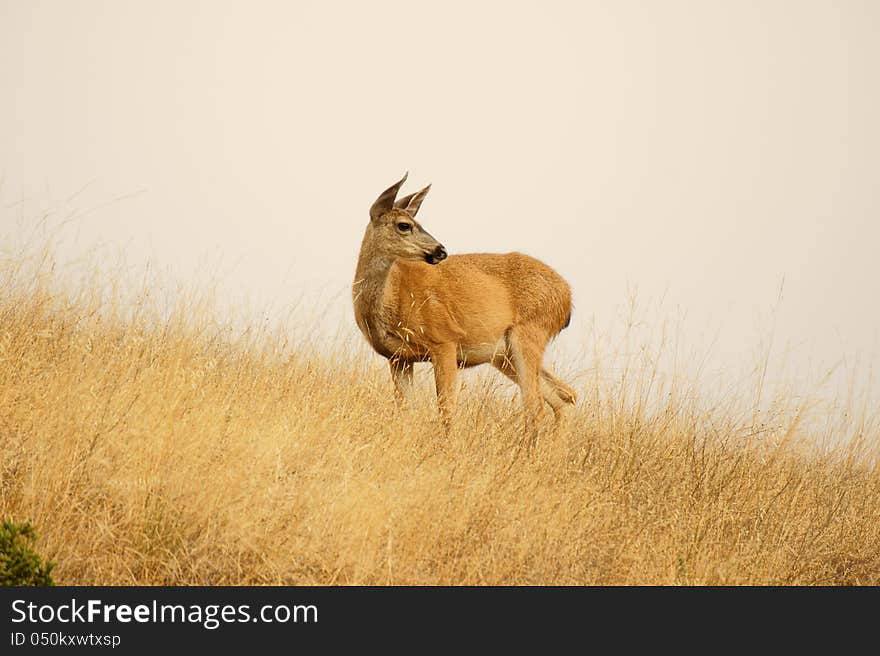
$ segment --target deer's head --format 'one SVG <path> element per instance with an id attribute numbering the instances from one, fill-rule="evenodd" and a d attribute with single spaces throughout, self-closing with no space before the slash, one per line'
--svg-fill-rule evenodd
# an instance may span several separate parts
<path id="1" fill-rule="evenodd" d="M 405 174 L 401 180 L 382 192 L 370 208 L 370 220 L 365 237 L 379 253 L 397 258 L 417 260 L 423 260 L 435 265 L 447 257 L 446 249 L 422 227 L 415 217 L 430 188 L 430 184 L 418 192 L 397 199 L 397 194 L 409 174 Z"/>

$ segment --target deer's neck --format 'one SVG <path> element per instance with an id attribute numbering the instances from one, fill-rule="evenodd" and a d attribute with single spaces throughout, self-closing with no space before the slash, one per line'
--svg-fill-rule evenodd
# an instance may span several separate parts
<path id="1" fill-rule="evenodd" d="M 387 277 L 395 258 L 384 256 L 365 257 L 362 253 L 357 266 L 353 288 L 353 295 L 357 306 L 359 298 L 363 301 L 368 301 L 372 304 L 380 303 Z"/>
<path id="2" fill-rule="evenodd" d="M 356 270 L 352 291 L 356 320 L 362 332 L 378 351 L 383 353 L 382 342 L 384 341 L 390 316 L 391 308 L 385 307 L 385 288 L 389 271 L 394 262 L 394 258 L 383 254 L 371 253 L 366 243 L 362 247 Z"/>

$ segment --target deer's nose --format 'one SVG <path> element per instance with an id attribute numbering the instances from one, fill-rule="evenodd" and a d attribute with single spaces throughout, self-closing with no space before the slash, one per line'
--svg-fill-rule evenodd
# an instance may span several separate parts
<path id="1" fill-rule="evenodd" d="M 436 262 L 440 262 L 446 258 L 448 254 L 445 248 L 441 245 L 434 250 L 433 256 Z"/>

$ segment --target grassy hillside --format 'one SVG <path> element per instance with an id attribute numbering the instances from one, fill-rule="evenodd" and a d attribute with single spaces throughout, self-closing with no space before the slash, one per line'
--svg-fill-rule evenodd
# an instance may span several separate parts
<path id="1" fill-rule="evenodd" d="M 171 313 L 157 312 L 146 299 L 129 311 L 98 293 L 92 283 L 64 287 L 44 268 L 6 262 L 0 285 L 0 516 L 33 522 L 42 555 L 58 564 L 53 577 L 63 584 L 772 584 L 880 584 L 880 477 L 873 451 L 853 443 L 843 450 L 813 453 L 795 421 L 768 421 L 759 431 L 739 412 L 706 409 L 673 383 L 647 400 L 655 371 L 626 371 L 633 384 L 610 387 L 600 377 L 584 376 L 579 383 L 581 398 L 564 430 L 543 434 L 532 456 L 514 455 L 522 438 L 517 399 L 497 392 L 492 384 L 468 384 L 457 425 L 448 439 L 441 433 L 431 397 L 424 389 L 406 410 L 395 410 L 384 362 L 341 348 L 329 353 L 296 342 L 295 335 L 233 329 L 183 297 Z"/>

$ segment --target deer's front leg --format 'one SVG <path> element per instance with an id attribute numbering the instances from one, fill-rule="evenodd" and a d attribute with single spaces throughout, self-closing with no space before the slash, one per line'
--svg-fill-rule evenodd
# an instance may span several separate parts
<path id="1" fill-rule="evenodd" d="M 399 406 L 404 405 L 412 389 L 413 371 L 413 367 L 412 363 L 398 358 L 390 358 L 389 362 L 392 378 L 395 390 L 395 397 Z"/>
<path id="2" fill-rule="evenodd" d="M 430 354 L 433 366 L 440 413 L 443 421 L 447 428 L 450 424 L 456 407 L 457 397 L 457 378 L 458 370 L 456 354 L 456 347 L 454 343 L 445 343 L 431 349 Z"/>

